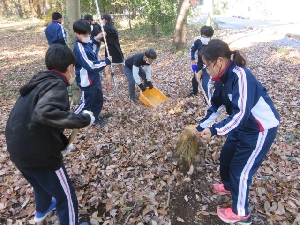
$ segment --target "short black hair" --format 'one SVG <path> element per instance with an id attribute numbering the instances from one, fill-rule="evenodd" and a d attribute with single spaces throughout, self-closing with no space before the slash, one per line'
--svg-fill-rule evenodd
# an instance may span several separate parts
<path id="1" fill-rule="evenodd" d="M 62 16 L 59 12 L 53 12 L 52 15 L 52 20 L 57 20 L 63 17 Z"/>
<path id="2" fill-rule="evenodd" d="M 88 14 L 84 16 L 84 19 L 88 21 L 91 20 L 89 21 L 93 21 L 93 16 L 89 14 Z"/>
<path id="3" fill-rule="evenodd" d="M 146 57 L 152 59 L 156 59 L 157 57 L 156 51 L 153 49 L 148 49 L 147 51 L 146 49 L 145 55 Z"/>
<path id="4" fill-rule="evenodd" d="M 55 45 L 51 45 L 48 49 L 45 56 L 45 61 L 46 67 L 50 70 L 54 69 L 59 71 L 63 73 L 67 71 L 68 66 L 72 64 L 75 65 L 76 61 L 75 60 L 75 56 L 73 52 L 68 46 L 59 44 L 53 44 Z"/>
<path id="5" fill-rule="evenodd" d="M 79 34 L 86 34 L 91 33 L 91 29 L 90 25 L 88 21 L 84 19 L 78 19 L 80 20 L 75 21 L 73 25 L 73 31 Z"/>
<path id="6" fill-rule="evenodd" d="M 200 31 L 201 35 L 204 35 L 208 37 L 212 37 L 214 33 L 214 28 L 213 30 L 212 26 L 209 26 L 205 25 L 201 27 Z"/>

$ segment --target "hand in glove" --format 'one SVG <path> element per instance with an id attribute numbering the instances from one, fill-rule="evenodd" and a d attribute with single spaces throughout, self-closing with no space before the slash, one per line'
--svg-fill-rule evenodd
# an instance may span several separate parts
<path id="1" fill-rule="evenodd" d="M 73 144 L 72 143 L 66 147 L 66 149 L 61 151 L 61 154 L 64 156 L 68 153 L 73 149 Z"/>
<path id="2" fill-rule="evenodd" d="M 86 114 L 88 114 L 89 115 L 91 120 L 90 119 L 90 124 L 86 127 L 89 127 L 94 123 L 95 119 L 95 117 L 94 117 L 92 112 L 87 110 L 85 110 L 81 113 Z"/>
<path id="3" fill-rule="evenodd" d="M 197 68 L 197 65 L 195 64 L 194 63 L 191 67 L 193 72 L 196 72 Z"/>
<path id="4" fill-rule="evenodd" d="M 151 81 L 147 81 L 147 88 L 148 86 L 150 90 L 151 89 L 153 88 L 153 85 Z"/>
<path id="5" fill-rule="evenodd" d="M 142 83 L 138 85 L 143 92 L 147 89 L 146 88 Z"/>

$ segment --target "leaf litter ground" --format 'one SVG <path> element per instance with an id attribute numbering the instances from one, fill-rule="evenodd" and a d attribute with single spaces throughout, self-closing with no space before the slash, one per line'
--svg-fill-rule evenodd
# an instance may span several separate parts
<path id="1" fill-rule="evenodd" d="M 71 179 L 76 189 L 79 202 L 79 212 L 80 222 L 89 220 L 91 224 L 159 224 L 188 225 L 201 224 L 205 225 L 225 224 L 216 216 L 216 207 L 221 204 L 230 202 L 230 197 L 219 196 L 213 193 L 211 184 L 219 182 L 219 163 L 218 159 L 225 137 L 216 137 L 202 145 L 191 166 L 183 164 L 174 155 L 174 150 L 180 135 L 186 125 L 195 125 L 205 114 L 206 108 L 204 98 L 200 95 L 190 98 L 185 98 L 191 87 L 191 74 L 188 50 L 174 53 L 171 49 L 171 38 L 154 39 L 135 36 L 120 30 L 122 48 L 126 58 L 149 47 L 157 49 L 158 57 L 153 66 L 153 84 L 171 100 L 153 109 L 140 103 L 133 105 L 127 97 L 127 79 L 117 70 L 115 78 L 117 82 L 120 99 L 116 100 L 114 92 L 104 88 L 105 102 L 101 116 L 108 122 L 105 128 L 81 129 L 75 142 L 76 149 L 65 157 L 64 161 Z M 300 192 L 299 182 L 300 125 L 299 99 L 300 85 L 300 59 L 299 48 L 287 46 L 282 43 L 266 40 L 271 35 L 247 29 L 223 29 L 217 30 L 215 36 L 231 43 L 231 49 L 240 49 L 247 55 L 249 67 L 267 89 L 281 115 L 281 122 L 277 138 L 261 167 L 254 177 L 250 192 L 250 208 L 252 212 L 253 224 L 300 224 Z M 1 96 L 0 137 L 0 224 L 33 224 L 34 205 L 33 190 L 10 161 L 6 148 L 4 132 L 7 118 L 12 107 L 18 96 L 18 89 L 40 70 L 45 70 L 44 57 L 47 45 L 43 30 L 42 22 L 37 20 L 29 20 L 21 22 L 6 22 L 1 25 L 0 31 L 2 38 L 0 45 L 0 92 Z M 45 220 L 43 224 L 59 224 L 55 211 Z M 193 38 L 198 34 L 194 28 L 189 29 L 189 45 L 193 43 Z M 299 38 L 287 38 L 295 46 L 299 45 Z M 102 77 L 104 85 L 106 80 Z"/>

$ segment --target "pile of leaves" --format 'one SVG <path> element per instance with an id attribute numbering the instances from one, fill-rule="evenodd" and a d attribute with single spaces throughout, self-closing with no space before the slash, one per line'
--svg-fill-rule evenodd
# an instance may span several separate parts
<path id="1" fill-rule="evenodd" d="M 118 99 L 113 90 L 103 88 L 105 101 L 101 116 L 108 124 L 103 128 L 93 127 L 80 130 L 77 138 L 74 143 L 76 149 L 65 156 L 64 161 L 69 175 L 74 185 L 78 197 L 80 221 L 89 221 L 92 225 L 103 224 L 153 224 L 225 224 L 216 216 L 216 205 L 229 202 L 230 198 L 217 196 L 211 189 L 213 183 L 220 182 L 218 160 L 225 137 L 215 137 L 201 147 L 190 168 L 180 165 L 179 158 L 174 156 L 175 147 L 184 128 L 188 125 L 194 124 L 204 116 L 207 108 L 203 96 L 199 95 L 191 98 L 184 98 L 190 92 L 192 75 L 188 50 L 181 52 L 171 52 L 170 39 L 162 39 L 136 40 L 134 36 L 122 36 L 120 31 L 122 49 L 126 58 L 149 47 L 155 48 L 159 55 L 152 68 L 153 84 L 167 96 L 170 100 L 154 108 L 147 107 L 140 102 L 133 104 L 128 98 L 127 78 L 117 70 L 116 76 Z M 272 42 L 243 43 L 242 36 L 238 41 L 241 45 L 237 47 L 246 54 L 249 62 L 248 66 L 267 89 L 281 115 L 281 121 L 277 137 L 262 165 L 254 177 L 250 192 L 250 203 L 254 224 L 298 224 L 300 220 L 300 192 L 299 175 L 300 133 L 299 129 L 300 119 L 299 105 L 300 85 L 300 50 Z M 20 24 L 10 23 L 1 24 L 0 33 L 3 38 L 0 44 L 0 102 L 1 106 L 0 131 L 0 224 L 34 224 L 33 219 L 35 208 L 33 190 L 10 160 L 7 152 L 4 133 L 7 118 L 18 96 L 18 89 L 40 70 L 45 70 L 44 55 L 48 47 L 40 21 L 24 21 Z M 249 33 L 249 29 L 231 30 L 216 30 L 216 36 L 225 40 L 236 34 Z M 55 211 L 45 221 L 50 224 L 59 224 Z M 293 38 L 294 42 L 299 42 L 298 38 Z M 66 134 L 70 134 L 71 130 L 66 130 Z M 194 40 L 191 36 L 189 44 Z M 104 85 L 106 80 L 102 77 Z"/>

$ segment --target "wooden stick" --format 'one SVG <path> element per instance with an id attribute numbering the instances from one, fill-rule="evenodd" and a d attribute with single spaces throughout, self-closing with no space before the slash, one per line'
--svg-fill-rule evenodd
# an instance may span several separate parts
<path id="1" fill-rule="evenodd" d="M 116 80 L 115 82 L 114 76 L 114 72 L 112 62 L 111 63 L 110 67 L 111 71 L 111 74 L 114 87 L 114 92 L 117 99 L 119 98 L 118 94 Z M 96 8 L 97 8 L 98 20 L 99 20 L 102 31 L 103 33 L 104 31 L 104 29 L 103 24 L 101 18 L 100 10 L 99 9 L 97 0 L 95 0 Z M 105 47 L 107 52 L 107 55 L 110 56 L 108 48 L 106 39 L 105 35 L 103 35 Z"/>
<path id="2" fill-rule="evenodd" d="M 201 90 L 206 102 L 209 107 L 210 105 L 210 101 L 209 101 L 207 96 L 203 88 L 201 82 L 201 78 L 199 82 L 198 80 L 198 86 L 200 90 Z M 194 72 L 195 80 L 196 78 L 196 73 Z"/>

